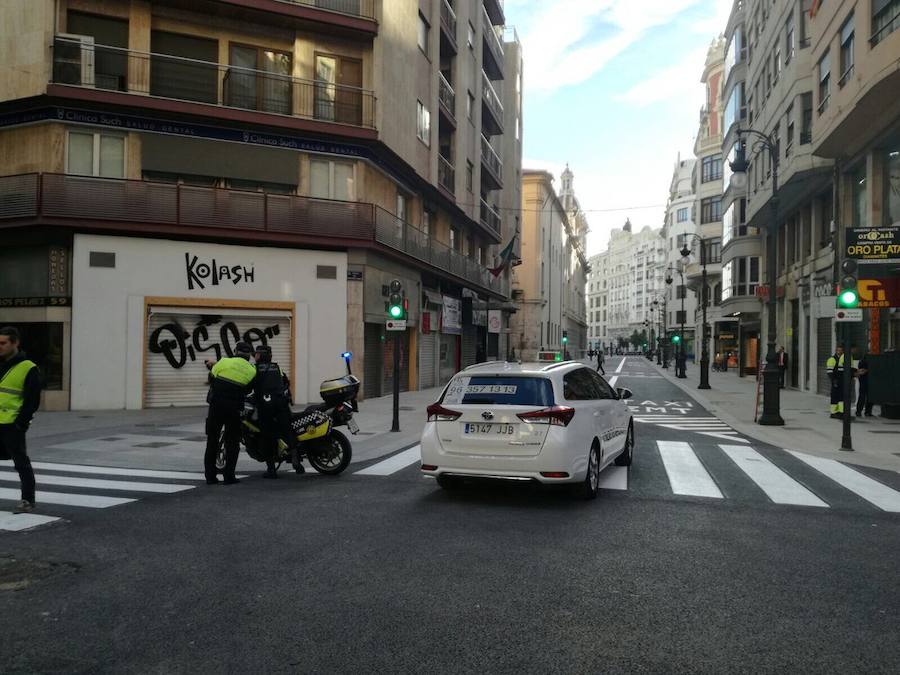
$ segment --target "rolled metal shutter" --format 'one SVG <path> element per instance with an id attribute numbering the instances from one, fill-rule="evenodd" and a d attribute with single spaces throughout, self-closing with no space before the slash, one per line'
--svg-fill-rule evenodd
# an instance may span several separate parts
<path id="1" fill-rule="evenodd" d="M 816 363 L 815 365 L 817 373 L 817 393 L 826 396 L 830 394 L 830 379 L 827 374 L 825 366 L 827 359 L 834 353 L 834 349 L 832 341 L 832 318 L 819 318 L 816 320 L 817 338 Z"/>
<path id="2" fill-rule="evenodd" d="M 290 312 L 279 311 L 223 310 L 217 312 L 206 308 L 150 307 L 144 351 L 145 364 L 144 407 L 199 406 L 205 405 L 208 388 L 208 371 L 204 363 L 206 359 L 214 360 L 228 356 L 224 343 L 232 347 L 239 340 L 249 341 L 254 345 L 267 344 L 272 348 L 273 358 L 289 376 L 292 366 L 291 339 L 292 329 Z"/>
<path id="3" fill-rule="evenodd" d="M 473 326 L 463 326 L 461 360 L 461 366 L 464 370 L 467 366 L 473 365 L 476 361 L 477 347 L 477 327 Z"/>
<path id="4" fill-rule="evenodd" d="M 365 351 L 364 358 L 363 389 L 365 398 L 373 398 L 381 396 L 381 373 L 382 351 L 383 347 L 381 339 L 383 328 L 380 324 L 366 323 L 364 327 L 364 347 Z"/>
<path id="5" fill-rule="evenodd" d="M 382 347 L 382 395 L 393 394 L 393 353 L 396 333 L 392 331 L 385 331 L 385 340 Z M 400 383 L 399 390 L 403 392 L 408 391 L 409 373 L 409 331 L 400 334 Z"/>
<path id="6" fill-rule="evenodd" d="M 437 386 L 436 377 L 437 341 L 435 333 L 431 332 L 419 337 L 420 350 L 419 357 L 420 388 L 425 389 Z"/>

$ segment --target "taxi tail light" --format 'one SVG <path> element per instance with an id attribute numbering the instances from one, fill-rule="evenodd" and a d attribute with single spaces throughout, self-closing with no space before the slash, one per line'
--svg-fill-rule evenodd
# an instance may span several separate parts
<path id="1" fill-rule="evenodd" d="M 427 422 L 448 421 L 456 421 L 463 413 L 445 408 L 437 403 L 427 406 Z"/>
<path id="2" fill-rule="evenodd" d="M 564 427 L 568 425 L 574 416 L 575 412 L 574 408 L 566 406 L 553 406 L 537 410 L 518 414 L 517 417 L 523 421 L 532 424 L 544 424 L 562 426 Z"/>
<path id="3" fill-rule="evenodd" d="M 549 478 L 568 478 L 569 474 L 566 472 L 556 472 L 551 471 L 547 472 L 540 472 L 542 477 Z"/>

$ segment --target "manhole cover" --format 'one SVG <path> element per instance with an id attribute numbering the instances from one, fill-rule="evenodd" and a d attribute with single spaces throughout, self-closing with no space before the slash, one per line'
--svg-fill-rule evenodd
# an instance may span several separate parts
<path id="1" fill-rule="evenodd" d="M 26 588 L 33 582 L 60 574 L 69 573 L 77 571 L 77 566 L 70 563 L 58 563 L 3 557 L 0 561 L 0 591 L 17 591 Z"/>
<path id="2" fill-rule="evenodd" d="M 158 448 L 171 446 L 176 444 L 175 443 L 163 442 L 149 442 L 151 443 L 133 445 L 133 447 L 150 448 Z"/>

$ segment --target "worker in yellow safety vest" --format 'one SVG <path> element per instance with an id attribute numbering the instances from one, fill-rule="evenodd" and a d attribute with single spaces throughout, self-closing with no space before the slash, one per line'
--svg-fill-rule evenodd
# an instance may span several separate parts
<path id="1" fill-rule="evenodd" d="M 845 367 L 845 358 L 843 346 L 837 346 L 835 354 L 828 358 L 825 365 L 830 381 L 830 417 L 836 419 L 842 419 L 844 410 L 843 387 L 843 379 Z"/>
<path id="2" fill-rule="evenodd" d="M 204 458 L 204 469 L 207 484 L 212 485 L 218 483 L 215 461 L 221 436 L 224 428 L 225 464 L 222 483 L 233 484 L 240 482 L 235 476 L 235 469 L 238 458 L 241 428 L 241 412 L 244 406 L 246 396 L 252 388 L 252 384 L 256 376 L 256 367 L 249 362 L 254 350 L 247 342 L 238 342 L 234 348 L 234 356 L 222 359 L 215 363 L 208 361 L 206 366 L 210 368 L 210 387 L 208 395 L 209 410 L 206 422 L 207 443 Z"/>
<path id="3" fill-rule="evenodd" d="M 20 335 L 15 327 L 2 327 L 0 331 L 0 459 L 12 459 L 21 483 L 21 500 L 15 508 L 15 513 L 27 513 L 33 510 L 35 505 L 35 476 L 26 450 L 26 433 L 40 404 L 41 382 L 39 370 L 34 362 L 27 359 L 25 353 L 19 349 Z"/>

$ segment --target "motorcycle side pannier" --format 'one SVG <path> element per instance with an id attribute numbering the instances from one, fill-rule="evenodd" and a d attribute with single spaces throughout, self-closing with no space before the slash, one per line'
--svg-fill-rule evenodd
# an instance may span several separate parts
<path id="1" fill-rule="evenodd" d="M 360 381 L 355 375 L 346 375 L 342 377 L 324 381 L 320 384 L 320 395 L 324 402 L 330 406 L 334 406 L 340 403 L 352 400 L 357 397 L 360 386 Z"/>

